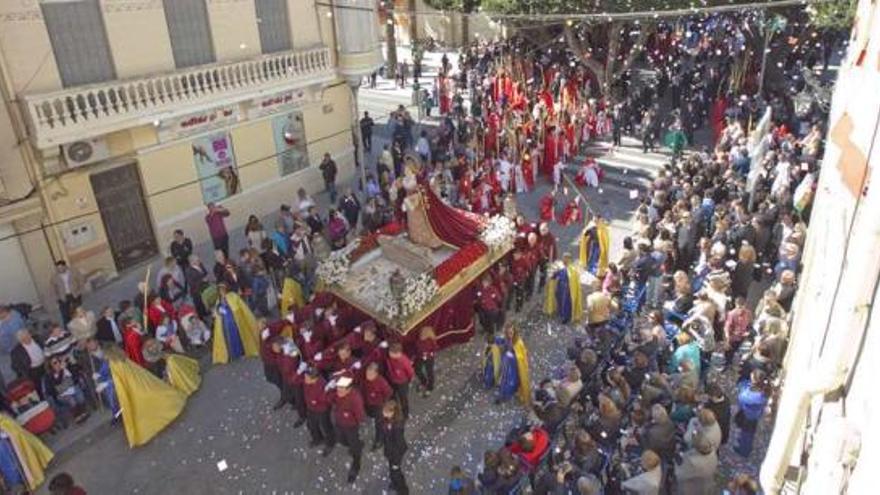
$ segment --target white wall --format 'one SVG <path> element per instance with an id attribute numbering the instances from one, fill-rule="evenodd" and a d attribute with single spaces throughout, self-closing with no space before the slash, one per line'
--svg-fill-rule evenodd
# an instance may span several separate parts
<path id="1" fill-rule="evenodd" d="M 12 226 L 8 224 L 0 224 L 0 263 L 0 303 L 14 303 L 25 302 L 36 305 L 40 302 L 36 289 L 33 282 L 19 241 Z"/>
<path id="2" fill-rule="evenodd" d="M 769 493 L 779 493 L 783 475 L 789 467 L 801 468 L 806 480 L 798 493 L 823 495 L 834 493 L 878 493 L 875 470 L 878 462 L 880 403 L 876 390 L 880 353 L 880 307 L 874 306 L 880 274 L 880 190 L 875 182 L 880 168 L 880 72 L 880 40 L 876 35 L 880 20 L 880 6 L 868 0 L 861 0 L 855 29 L 836 85 L 828 127 L 825 154 L 810 225 L 799 292 L 793 310 L 794 317 L 784 376 L 785 381 L 771 443 L 761 471 L 762 487 Z M 851 384 L 842 396 L 826 397 L 819 389 L 834 389 L 846 383 Z M 810 457 L 807 466 L 800 466 L 804 453 Z"/>

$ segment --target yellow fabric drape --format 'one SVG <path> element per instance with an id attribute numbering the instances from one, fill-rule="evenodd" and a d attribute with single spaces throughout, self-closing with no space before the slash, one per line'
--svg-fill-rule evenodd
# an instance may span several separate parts
<path id="1" fill-rule="evenodd" d="M 0 428 L 8 435 L 17 456 L 29 489 L 36 490 L 43 482 L 45 478 L 44 470 L 54 457 L 53 453 L 39 438 L 22 427 L 12 418 L 5 414 L 0 414 Z"/>
<path id="2" fill-rule="evenodd" d="M 603 220 L 599 220 L 597 223 L 597 237 L 599 245 L 599 251 L 600 255 L 597 270 L 597 276 L 601 278 L 605 275 L 608 267 L 610 247 L 610 233 L 608 223 Z"/>
<path id="3" fill-rule="evenodd" d="M 544 311 L 546 315 L 551 316 L 555 315 L 556 311 L 556 307 L 555 294 L 557 282 L 550 274 L 550 278 L 546 284 L 545 288 L 545 292 Z"/>
<path id="4" fill-rule="evenodd" d="M 259 355 L 259 341 L 256 318 L 237 293 L 229 292 L 225 297 L 238 328 L 245 356 L 251 357 Z M 229 359 L 228 351 L 224 334 L 222 318 L 219 314 L 215 314 L 213 329 L 213 339 L 212 360 L 214 364 L 226 364 Z"/>
<path id="5" fill-rule="evenodd" d="M 177 354 L 166 354 L 166 373 L 169 384 L 178 390 L 189 396 L 199 389 L 201 383 L 200 368 L 198 361 L 188 357 Z"/>
<path id="6" fill-rule="evenodd" d="M 113 382 L 122 413 L 124 428 L 130 447 L 142 445 L 148 442 L 175 419 L 182 412 L 187 400 L 186 394 L 178 390 L 145 369 L 124 358 L 112 356 L 109 361 Z"/>
<path id="7" fill-rule="evenodd" d="M 528 355 L 527 349 L 524 342 L 521 338 L 517 338 L 513 346 L 517 362 L 517 369 L 519 376 L 519 384 L 517 392 L 517 396 L 523 405 L 528 405 L 531 399 L 530 386 Z"/>
<path id="8" fill-rule="evenodd" d="M 607 270 L 609 260 L 610 238 L 610 233 L 608 223 L 598 218 L 593 224 L 595 227 L 595 236 L 587 238 L 582 232 L 579 243 L 579 255 L 578 260 L 581 267 L 587 270 L 589 253 L 592 247 L 589 239 L 594 239 L 598 243 L 599 251 L 599 257 L 596 276 L 602 278 Z M 588 230 L 592 225 L 587 227 Z"/>
<path id="9" fill-rule="evenodd" d="M 572 314 L 571 321 L 576 322 L 580 321 L 583 311 L 581 296 L 580 277 L 580 270 L 574 265 L 570 265 L 566 268 L 569 281 L 569 290 L 572 303 Z M 557 309 L 555 297 L 557 282 L 556 278 L 551 275 L 546 286 L 544 305 L 544 312 L 549 316 L 555 316 Z"/>
<path id="10" fill-rule="evenodd" d="M 569 282 L 569 289 L 572 302 L 572 309 L 571 322 L 575 323 L 581 320 L 583 312 L 583 304 L 581 294 L 580 271 L 578 267 L 572 264 L 567 267 L 567 271 Z"/>
<path id="11" fill-rule="evenodd" d="M 494 377 L 494 384 L 497 386 L 499 383 L 501 376 L 501 350 L 499 346 L 493 343 L 490 347 L 491 353 L 490 357 L 492 361 Z"/>
<path id="12" fill-rule="evenodd" d="M 305 304 L 302 288 L 298 281 L 289 277 L 284 279 L 280 301 L 280 312 L 282 315 L 287 314 L 291 305 L 300 310 Z"/>

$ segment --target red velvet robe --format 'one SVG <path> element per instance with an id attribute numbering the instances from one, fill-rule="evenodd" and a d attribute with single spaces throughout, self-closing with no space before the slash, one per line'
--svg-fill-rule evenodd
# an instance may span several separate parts
<path id="1" fill-rule="evenodd" d="M 564 226 L 566 226 L 582 221 L 582 213 L 578 204 L 574 199 L 567 204 L 559 218 L 559 223 Z"/>
<path id="2" fill-rule="evenodd" d="M 150 328 L 156 329 L 162 322 L 162 320 L 165 315 L 169 316 L 172 320 L 176 320 L 177 316 L 176 312 L 172 304 L 167 301 L 159 299 L 161 307 L 157 307 L 155 303 L 150 305 L 147 310 L 147 316 Z"/>
<path id="3" fill-rule="evenodd" d="M 451 99 L 449 93 L 447 79 L 441 76 L 437 78 L 438 85 L 440 113 L 445 115 L 450 112 L 451 103 Z"/>
<path id="4" fill-rule="evenodd" d="M 492 154 L 493 155 L 497 155 L 497 139 L 500 122 L 500 116 L 494 111 L 489 114 L 487 121 L 487 126 L 484 143 L 485 143 L 484 151 L 486 155 Z"/>
<path id="5" fill-rule="evenodd" d="M 539 96 L 543 103 L 546 109 L 548 117 L 552 119 L 555 118 L 555 110 L 552 96 L 549 91 L 545 89 L 546 90 L 542 90 Z"/>
<path id="6" fill-rule="evenodd" d="M 125 352 L 129 359 L 142 367 L 147 365 L 142 353 L 143 339 L 139 332 L 132 326 L 128 326 L 123 329 L 123 343 Z"/>
<path id="7" fill-rule="evenodd" d="M 522 170 L 522 174 L 525 182 L 527 190 L 532 190 L 534 187 L 534 178 L 533 165 L 532 160 L 529 154 L 524 154 L 520 165 Z"/>
<path id="8" fill-rule="evenodd" d="M 540 217 L 542 221 L 552 221 L 554 218 L 554 197 L 552 193 L 548 193 L 540 199 L 539 205 L 540 213 Z"/>
<path id="9" fill-rule="evenodd" d="M 725 117 L 724 113 L 727 106 L 727 102 L 723 96 L 715 101 L 710 111 L 710 122 L 712 126 L 713 136 L 713 143 L 717 143 L 724 128 L 725 124 Z"/>
<path id="10" fill-rule="evenodd" d="M 554 165 L 559 161 L 559 141 L 555 133 L 555 128 L 550 127 L 546 132 L 544 147 L 543 173 L 548 177 L 552 177 Z"/>
<path id="11" fill-rule="evenodd" d="M 575 127 L 573 123 L 570 123 L 565 126 L 565 138 L 567 142 L 569 155 L 574 155 L 576 150 L 576 144 Z"/>

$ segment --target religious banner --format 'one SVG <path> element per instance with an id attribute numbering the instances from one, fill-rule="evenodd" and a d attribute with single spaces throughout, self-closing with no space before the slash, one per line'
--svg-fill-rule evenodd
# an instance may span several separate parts
<path id="1" fill-rule="evenodd" d="M 284 176 L 308 167 L 308 156 L 302 112 L 293 112 L 285 115 L 278 116 L 272 119 L 272 125 L 280 176 Z"/>
<path id="2" fill-rule="evenodd" d="M 251 107 L 247 112 L 250 119 L 257 118 L 277 113 L 289 111 L 301 106 L 312 98 L 312 92 L 307 92 L 304 88 L 299 90 L 287 91 L 270 95 L 252 100 Z"/>
<path id="3" fill-rule="evenodd" d="M 237 122 L 242 119 L 239 105 L 235 104 L 186 115 L 184 116 L 159 122 L 157 131 L 159 142 L 165 142 L 223 127 Z"/>
<path id="4" fill-rule="evenodd" d="M 193 158 L 205 203 L 217 202 L 240 192 L 240 183 L 237 172 L 231 137 L 227 132 L 220 132 L 198 138 L 192 142 L 192 148 Z"/>

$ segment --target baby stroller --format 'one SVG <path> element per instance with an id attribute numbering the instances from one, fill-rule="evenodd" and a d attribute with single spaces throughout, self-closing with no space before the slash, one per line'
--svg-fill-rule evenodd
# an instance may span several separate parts
<path id="1" fill-rule="evenodd" d="M 7 394 L 11 408 L 15 415 L 16 421 L 33 434 L 38 435 L 54 429 L 56 418 L 55 413 L 48 402 L 40 398 L 33 382 L 27 379 L 23 378 L 14 381 L 9 384 Z"/>
<path id="2" fill-rule="evenodd" d="M 179 318 L 181 327 L 190 344 L 197 347 L 205 345 L 211 336 L 211 332 L 199 317 L 194 307 L 188 304 L 182 304 L 179 310 Z"/>

